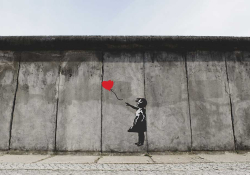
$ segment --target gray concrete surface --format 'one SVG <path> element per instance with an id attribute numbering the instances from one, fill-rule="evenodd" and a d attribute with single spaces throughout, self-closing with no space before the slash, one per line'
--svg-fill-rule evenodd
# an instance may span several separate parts
<path id="1" fill-rule="evenodd" d="M 149 146 L 148 151 L 187 151 L 191 149 L 191 134 L 189 112 L 188 108 L 187 83 L 184 57 L 181 54 L 165 52 L 153 52 L 145 54 L 145 90 L 146 98 L 148 101 L 147 112 L 148 142 Z"/>
<path id="2" fill-rule="evenodd" d="M 250 155 L 249 153 L 245 154 L 226 153 L 224 154 L 200 154 L 199 157 L 208 162 L 216 162 L 221 163 L 238 162 L 250 162 Z"/>
<path id="3" fill-rule="evenodd" d="M 111 152 L 115 151 L 118 152 L 137 152 L 146 151 L 146 140 L 144 145 L 138 148 L 134 143 L 138 142 L 138 133 L 130 133 L 126 131 L 132 126 L 135 116 L 135 110 L 125 105 L 125 101 L 133 105 L 136 105 L 135 99 L 139 97 L 144 97 L 144 81 L 143 58 L 143 53 L 135 53 L 119 52 L 117 53 L 104 53 L 104 64 L 103 81 L 113 80 L 114 84 L 113 88 L 112 88 L 119 98 L 124 99 L 121 101 L 116 99 L 115 95 L 110 91 L 103 89 L 102 114 L 103 118 L 102 119 L 103 123 L 102 128 L 102 150 L 106 152 Z"/>
<path id="4" fill-rule="evenodd" d="M 194 153 L 190 154 L 189 152 L 183 152 L 169 154 L 163 153 L 160 154 L 153 152 L 149 154 L 140 154 L 140 155 L 132 153 L 133 154 L 119 154 L 121 155 L 108 154 L 106 153 L 98 156 L 90 155 L 76 155 L 72 154 L 66 155 L 56 155 L 46 154 L 42 155 L 38 154 L 22 155 L 7 154 L 5 153 L 0 156 L 0 163 L 10 163 L 17 164 L 15 163 L 32 164 L 37 164 L 35 163 L 44 164 L 177 164 L 200 163 L 239 163 L 250 162 L 250 153 L 248 152 L 238 154 L 234 152 L 208 152 Z"/>
<path id="5" fill-rule="evenodd" d="M 20 150 L 54 150 L 55 146 L 55 130 L 56 124 L 57 102 L 59 73 L 59 67 L 61 56 L 59 52 L 23 52 L 21 56 L 21 60 L 18 81 L 18 85 L 15 108 L 13 120 L 12 134 L 11 143 L 11 149 Z"/>
<path id="6" fill-rule="evenodd" d="M 14 103 L 14 99 L 16 88 L 17 80 L 16 82 L 19 64 L 19 56 L 13 52 L 9 51 L 0 51 L 0 150 L 5 150 L 9 149 L 9 143 L 11 124 L 13 107 Z"/>
<path id="7" fill-rule="evenodd" d="M 100 157 L 98 156 L 81 156 L 65 155 L 57 155 L 59 156 L 55 156 L 48 158 L 46 158 L 38 162 L 40 163 L 55 164 L 53 163 L 64 164 L 70 163 L 73 164 L 82 164 L 93 163 L 97 162 Z"/>
<path id="8" fill-rule="evenodd" d="M 59 156 L 49 157 L 38 155 L 5 155 L 0 158 L 0 174 L 6 175 L 9 174 L 26 174 L 30 175 L 37 174 L 50 174 L 55 175 L 68 174 L 108 174 L 106 175 L 115 174 L 125 175 L 138 174 L 158 174 L 162 175 L 169 174 L 184 174 L 196 175 L 205 174 L 205 175 L 224 174 L 241 175 L 250 174 L 250 161 L 248 153 L 242 154 L 227 153 L 223 154 L 210 154 L 182 155 L 154 155 L 150 158 L 146 156 L 107 156 L 99 157 L 99 161 L 91 162 L 84 162 L 84 160 L 96 159 L 96 156 L 73 156 L 69 158 L 71 156 Z M 248 159 L 242 159 L 242 157 L 248 157 Z M 150 163 L 144 161 L 146 160 L 151 161 Z M 137 161 L 130 161 L 134 159 Z M 220 161 L 217 160 L 221 157 Z M 195 159 L 198 162 L 194 162 Z M 105 160 L 105 163 L 101 162 Z"/>
<path id="9" fill-rule="evenodd" d="M 250 38 L 226 37 L 205 37 L 123 36 L 40 36 L 23 37 L 0 37 L 0 150 L 8 150 L 10 141 L 10 151 L 28 150 L 47 151 L 54 151 L 56 148 L 61 151 L 130 152 L 163 151 L 220 150 L 248 150 L 250 146 L 250 136 L 248 115 L 249 111 L 249 62 Z M 132 125 L 135 115 L 135 111 L 124 104 L 128 102 L 135 105 L 135 98 L 145 96 L 148 101 L 147 111 L 148 125 L 147 141 L 141 148 L 134 145 L 138 138 L 137 133 L 127 133 L 128 128 Z M 113 89 L 123 101 L 118 101 L 113 93 L 101 88 L 101 81 L 110 79 L 115 83 Z M 19 73 L 17 57 L 18 53 L 22 53 Z M 187 63 L 183 62 L 187 53 Z M 18 72 L 19 84 L 16 86 Z M 13 99 L 16 91 L 16 100 Z M 191 114 L 189 116 L 189 104 Z M 187 76 L 185 66 L 187 65 Z M 13 124 L 11 119 L 13 115 Z"/>
<path id="10" fill-rule="evenodd" d="M 209 161 L 198 155 L 187 155 L 183 154 L 185 155 L 152 155 L 152 159 L 154 162 L 155 163 L 169 164 L 182 163 L 194 163 L 201 162 L 199 163 L 205 162 L 209 162 Z"/>
<path id="11" fill-rule="evenodd" d="M 61 69 L 59 91 L 58 117 L 57 134 L 57 150 L 62 151 L 101 151 L 101 101 L 102 63 L 101 52 L 68 51 L 70 52 L 66 52 L 61 65 Z"/>
<path id="12" fill-rule="evenodd" d="M 0 156 L 0 163 L 35 163 L 47 158 L 52 157 L 49 155 L 2 155 L 4 156 Z"/>
<path id="13" fill-rule="evenodd" d="M 139 164 L 144 163 L 153 163 L 153 162 L 150 157 L 146 156 L 105 156 L 101 157 L 98 161 L 98 163 L 107 164 L 136 164 L 141 163 Z"/>
<path id="14" fill-rule="evenodd" d="M 0 173 L 4 175 L 14 174 L 23 175 L 31 175 L 36 174 L 43 175 L 47 174 L 56 175 L 70 175 L 74 174 L 78 175 L 82 174 L 87 175 L 132 175 L 130 174 L 137 175 L 177 175 L 175 174 L 182 175 L 198 175 L 202 174 L 207 175 L 219 175 L 217 174 L 223 175 L 227 174 L 238 175 L 245 175 L 250 173 L 248 168 L 249 164 L 224 164 L 220 165 L 216 164 L 210 164 L 208 165 L 204 164 L 192 165 L 194 164 L 188 165 L 177 165 L 179 166 L 173 165 L 169 166 L 165 165 L 164 166 L 160 165 L 153 165 L 149 167 L 146 165 L 125 165 L 127 166 L 117 164 L 115 165 L 110 165 L 106 167 L 95 166 L 91 165 L 90 167 L 94 167 L 94 170 L 89 170 L 89 166 L 83 165 L 84 166 L 76 165 L 66 165 L 65 164 L 65 169 L 61 170 L 55 169 L 58 167 L 53 165 L 49 167 L 47 166 L 43 169 L 39 170 L 32 169 L 26 170 L 20 169 L 22 170 L 0 170 Z"/>
<path id="15" fill-rule="evenodd" d="M 250 93 L 249 89 L 250 85 L 250 52 L 241 52 L 226 52 L 225 56 L 227 60 L 227 64 L 230 89 L 232 104 L 233 117 L 234 121 L 234 125 L 236 141 L 236 148 L 239 150 L 248 150 L 250 147 L 250 122 L 249 118 L 250 110 Z"/>
<path id="16" fill-rule="evenodd" d="M 192 131 L 192 150 L 234 150 L 234 141 L 232 125 L 230 104 L 229 93 L 226 70 L 225 61 L 222 52 L 203 52 L 192 52 L 187 55 L 188 83 L 189 88 L 190 106 L 191 119 Z"/>
<path id="17" fill-rule="evenodd" d="M 212 163 L 207 164 L 201 163 L 195 164 L 175 164 L 171 165 L 167 164 L 164 165 L 160 164 L 154 164 L 150 165 L 146 164 L 108 164 L 104 165 L 96 164 L 87 165 L 75 164 L 53 164 L 43 165 L 39 164 L 33 165 L 34 164 L 28 165 L 19 164 L 15 165 L 9 164 L 0 165 L 0 173 L 4 175 L 14 174 L 23 175 L 35 175 L 33 174 L 46 175 L 48 174 L 53 175 L 83 175 L 81 174 L 88 175 L 142 175 L 201 175 L 199 174 L 208 175 L 223 175 L 227 174 L 234 175 L 246 175 L 250 173 L 249 167 L 249 163 L 226 163 L 228 164 Z"/>

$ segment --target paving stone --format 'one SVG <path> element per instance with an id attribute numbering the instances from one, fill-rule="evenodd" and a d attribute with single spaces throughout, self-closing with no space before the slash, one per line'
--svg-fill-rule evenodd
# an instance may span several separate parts
<path id="1" fill-rule="evenodd" d="M 153 163 L 151 159 L 149 157 L 145 156 L 104 156 L 97 162 L 100 163 Z"/>
<path id="2" fill-rule="evenodd" d="M 48 159 L 46 159 L 42 161 L 38 162 L 41 163 L 93 163 L 100 157 L 98 156 L 73 156 L 69 155 L 65 156 L 63 155 L 61 156 L 55 156 Z"/>
<path id="3" fill-rule="evenodd" d="M 33 163 L 41 160 L 50 157 L 49 155 L 2 155 L 4 156 L 0 156 L 0 163 Z"/>
<path id="4" fill-rule="evenodd" d="M 224 153 L 226 154 L 211 155 L 207 154 L 202 154 L 198 156 L 210 162 L 250 162 L 250 154 L 242 154 L 228 153 Z"/>
<path id="5" fill-rule="evenodd" d="M 183 163 L 200 162 L 208 162 L 204 159 L 199 157 L 200 156 L 194 155 L 153 155 L 152 158 L 155 163 L 170 163 L 168 164 L 177 163 Z"/>

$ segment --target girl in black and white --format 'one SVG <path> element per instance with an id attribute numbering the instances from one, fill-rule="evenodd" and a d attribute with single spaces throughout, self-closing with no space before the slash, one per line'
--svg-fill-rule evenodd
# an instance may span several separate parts
<path id="1" fill-rule="evenodd" d="M 125 104 L 136 110 L 136 116 L 133 123 L 133 126 L 130 127 L 128 131 L 129 132 L 137 132 L 138 134 L 138 142 L 134 144 L 136 144 L 138 146 L 142 146 L 144 143 L 145 137 L 144 132 L 146 132 L 146 108 L 147 102 L 145 98 L 138 98 L 136 99 L 137 105 L 136 107 L 128 103 Z"/>

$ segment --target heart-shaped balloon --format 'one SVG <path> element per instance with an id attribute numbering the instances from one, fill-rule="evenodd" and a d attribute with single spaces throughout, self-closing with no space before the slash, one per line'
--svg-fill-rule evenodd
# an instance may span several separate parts
<path id="1" fill-rule="evenodd" d="M 110 80 L 106 81 L 103 81 L 102 84 L 103 88 L 104 88 L 110 91 L 113 86 L 114 82 Z"/>

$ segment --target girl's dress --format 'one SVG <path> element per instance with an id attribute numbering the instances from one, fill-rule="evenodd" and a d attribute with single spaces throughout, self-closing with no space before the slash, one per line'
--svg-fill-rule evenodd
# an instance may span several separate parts
<path id="1" fill-rule="evenodd" d="M 146 110 L 143 108 L 139 108 L 136 112 L 136 116 L 133 123 L 133 126 L 129 128 L 128 132 L 136 132 L 140 133 L 142 132 L 146 132 Z"/>

